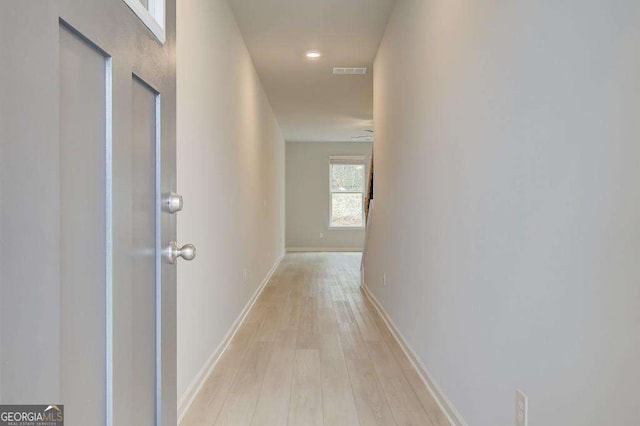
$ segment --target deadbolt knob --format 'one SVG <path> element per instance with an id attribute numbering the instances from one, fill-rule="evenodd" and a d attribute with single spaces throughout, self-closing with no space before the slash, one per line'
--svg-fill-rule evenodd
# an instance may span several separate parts
<path id="1" fill-rule="evenodd" d="M 171 192 L 163 199 L 163 210 L 168 213 L 173 214 L 178 212 L 182 210 L 183 206 L 183 197 L 177 193 Z"/>

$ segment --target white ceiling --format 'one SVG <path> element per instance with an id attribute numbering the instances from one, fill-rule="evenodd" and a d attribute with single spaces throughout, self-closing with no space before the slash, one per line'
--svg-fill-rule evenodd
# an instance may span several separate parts
<path id="1" fill-rule="evenodd" d="M 356 137 L 370 134 L 365 129 L 372 129 L 373 101 L 372 64 L 395 0 L 229 0 L 268 97 L 287 141 L 365 141 L 370 139 Z M 366 75 L 334 76 L 331 71 L 334 66 L 364 66 L 368 68 Z M 321 51 L 322 57 L 314 60 L 306 59 L 305 53 L 311 50 Z"/>

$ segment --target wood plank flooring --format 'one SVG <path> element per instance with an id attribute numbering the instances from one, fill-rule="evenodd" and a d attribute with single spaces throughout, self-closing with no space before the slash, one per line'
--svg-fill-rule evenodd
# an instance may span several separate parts
<path id="1" fill-rule="evenodd" d="M 225 425 L 237 426 L 322 425 L 330 426 L 381 425 L 450 426 L 445 417 L 380 316 L 360 289 L 360 253 L 294 253 L 285 257 L 226 351 L 203 386 L 182 422 L 181 426 L 202 426 Z"/>

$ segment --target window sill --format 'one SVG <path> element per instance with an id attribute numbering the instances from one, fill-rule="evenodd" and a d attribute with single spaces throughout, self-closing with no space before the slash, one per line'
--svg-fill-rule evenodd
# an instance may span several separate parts
<path id="1" fill-rule="evenodd" d="M 161 44 L 165 44 L 166 38 L 166 33 L 165 29 L 157 18 L 160 16 L 154 16 L 150 11 L 145 8 L 139 0 L 123 0 L 125 3 L 138 17 L 154 35 Z M 164 18 L 159 20 L 164 23 Z"/>
<path id="2" fill-rule="evenodd" d="M 345 230 L 356 231 L 354 230 L 362 231 L 366 228 L 365 227 L 361 227 L 343 226 L 330 226 L 326 229 L 331 230 Z"/>

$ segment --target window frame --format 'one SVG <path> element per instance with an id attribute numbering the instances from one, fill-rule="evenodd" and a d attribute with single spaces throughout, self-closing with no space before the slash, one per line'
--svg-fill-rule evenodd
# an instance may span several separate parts
<path id="1" fill-rule="evenodd" d="M 166 22 L 165 18 L 166 0 L 148 0 L 148 9 L 143 5 L 140 0 L 122 0 L 137 16 L 154 35 L 161 44 L 164 44 L 166 40 Z"/>
<path id="2" fill-rule="evenodd" d="M 329 213 L 327 230 L 365 230 L 364 201 L 366 186 L 366 156 L 362 155 L 331 155 L 329 158 L 329 177 L 328 181 L 329 189 Z M 361 212 L 362 222 L 362 226 L 341 226 L 332 224 L 333 212 L 333 193 L 340 194 L 360 194 L 362 198 L 362 207 Z M 340 164 L 340 161 L 351 162 L 353 163 L 342 163 L 344 164 L 363 165 L 363 187 L 362 191 L 332 191 L 332 166 L 335 164 Z"/>

